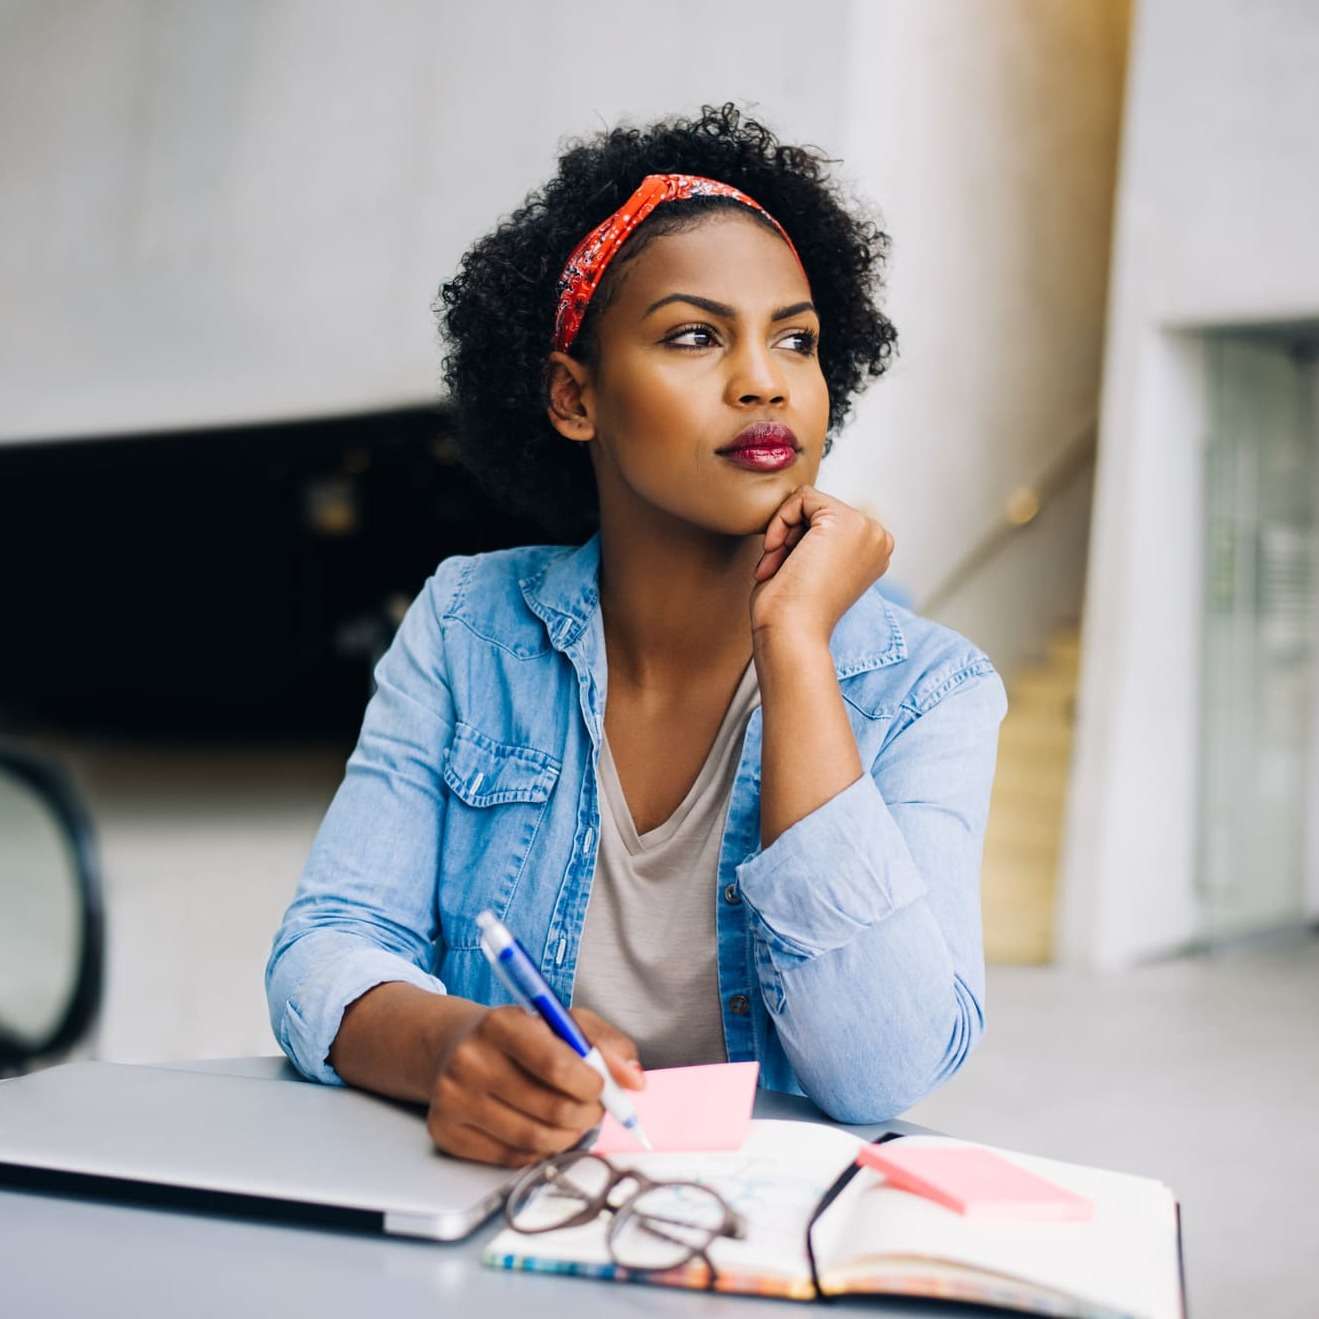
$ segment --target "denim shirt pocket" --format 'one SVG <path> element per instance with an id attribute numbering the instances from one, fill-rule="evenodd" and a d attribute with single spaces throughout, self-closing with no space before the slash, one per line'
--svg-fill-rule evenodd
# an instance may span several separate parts
<path id="1" fill-rule="evenodd" d="M 506 915 L 546 814 L 551 793 L 559 777 L 562 761 L 538 749 L 501 741 L 461 720 L 457 721 L 442 775 L 451 796 L 446 807 L 438 892 L 441 938 L 450 949 L 478 947 L 477 913 L 492 908 L 501 919 Z"/>

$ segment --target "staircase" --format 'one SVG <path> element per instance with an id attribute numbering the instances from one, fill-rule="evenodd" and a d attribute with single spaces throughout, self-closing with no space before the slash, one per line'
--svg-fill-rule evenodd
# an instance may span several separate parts
<path id="1" fill-rule="evenodd" d="M 986 960 L 993 963 L 1036 964 L 1052 960 L 1054 908 L 1071 753 L 1079 666 L 1079 628 L 1071 627 L 1057 633 L 1048 644 L 1046 660 L 1019 672 L 1007 685 L 1009 710 L 1000 728 L 998 759 L 986 833 L 982 874 L 982 909 Z"/>

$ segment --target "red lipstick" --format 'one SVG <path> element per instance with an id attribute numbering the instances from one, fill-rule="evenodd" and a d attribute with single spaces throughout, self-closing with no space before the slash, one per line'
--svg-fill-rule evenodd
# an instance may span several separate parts
<path id="1" fill-rule="evenodd" d="M 793 463 L 800 448 L 793 431 L 782 423 L 758 422 L 745 427 L 729 445 L 720 448 L 717 452 L 739 466 L 753 471 L 777 471 Z"/>

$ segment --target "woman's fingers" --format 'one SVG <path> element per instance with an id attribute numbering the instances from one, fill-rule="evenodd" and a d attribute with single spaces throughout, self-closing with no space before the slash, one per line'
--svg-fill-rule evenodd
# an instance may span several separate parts
<path id="1" fill-rule="evenodd" d="M 786 536 L 790 527 L 804 520 L 803 492 L 798 490 L 788 497 L 779 507 L 771 518 L 765 532 L 764 545 L 766 552 L 779 548 Z"/>
<path id="2" fill-rule="evenodd" d="M 580 1009 L 575 1015 L 589 1041 L 600 1050 L 616 1082 L 628 1088 L 638 1090 L 644 1088 L 644 1075 L 635 1041 L 590 1010 Z"/>
<path id="3" fill-rule="evenodd" d="M 597 1101 L 603 1085 L 601 1077 L 543 1023 L 516 1009 L 500 1010 L 490 1013 L 483 1034 L 487 1041 L 550 1089 L 558 1091 L 572 1099 L 589 1103 Z"/>
<path id="4" fill-rule="evenodd" d="M 528 1151 L 516 1149 L 505 1144 L 476 1126 L 461 1122 L 431 1124 L 430 1135 L 437 1148 L 456 1157 L 509 1167 L 527 1166 L 542 1157 Z"/>
<path id="5" fill-rule="evenodd" d="M 574 1131 L 579 1135 L 602 1120 L 603 1110 L 598 1101 L 582 1101 L 545 1086 L 538 1079 L 508 1057 L 497 1055 L 490 1060 L 489 1090 L 519 1112 L 550 1127 Z"/>
<path id="6" fill-rule="evenodd" d="M 778 569 L 796 544 L 802 539 L 809 527 L 807 523 L 801 522 L 789 526 L 784 535 L 782 544 L 772 550 L 766 550 L 757 565 L 754 575 L 756 580 L 768 580 Z"/>
<path id="7" fill-rule="evenodd" d="M 604 1046 L 600 1046 L 601 1055 L 606 1062 L 615 1081 L 626 1088 L 636 1090 L 645 1089 L 644 1069 L 636 1059 L 620 1056 Z"/>
<path id="8" fill-rule="evenodd" d="M 581 1128 L 566 1128 L 547 1124 L 510 1105 L 498 1093 L 485 1093 L 477 1098 L 469 1123 L 509 1149 L 542 1157 L 564 1150 L 575 1144 L 593 1123 Z"/>
<path id="9" fill-rule="evenodd" d="M 764 551 L 752 575 L 759 582 L 767 582 L 776 573 L 795 545 L 810 529 L 810 508 L 823 502 L 813 487 L 804 485 L 790 494 L 776 510 L 765 529 Z"/>

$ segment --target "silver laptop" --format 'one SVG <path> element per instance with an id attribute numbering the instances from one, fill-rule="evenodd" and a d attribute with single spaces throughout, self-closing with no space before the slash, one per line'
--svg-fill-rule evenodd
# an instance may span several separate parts
<path id="1" fill-rule="evenodd" d="M 516 1172 L 446 1157 L 434 1150 L 420 1109 L 352 1090 L 305 1081 L 278 1059 L 251 1060 L 246 1076 L 186 1065 L 150 1066 L 77 1061 L 0 1083 L 0 1182 L 106 1194 L 168 1193 L 170 1203 L 290 1213 L 375 1227 L 394 1234 L 453 1241 L 468 1234 L 499 1209 Z"/>

